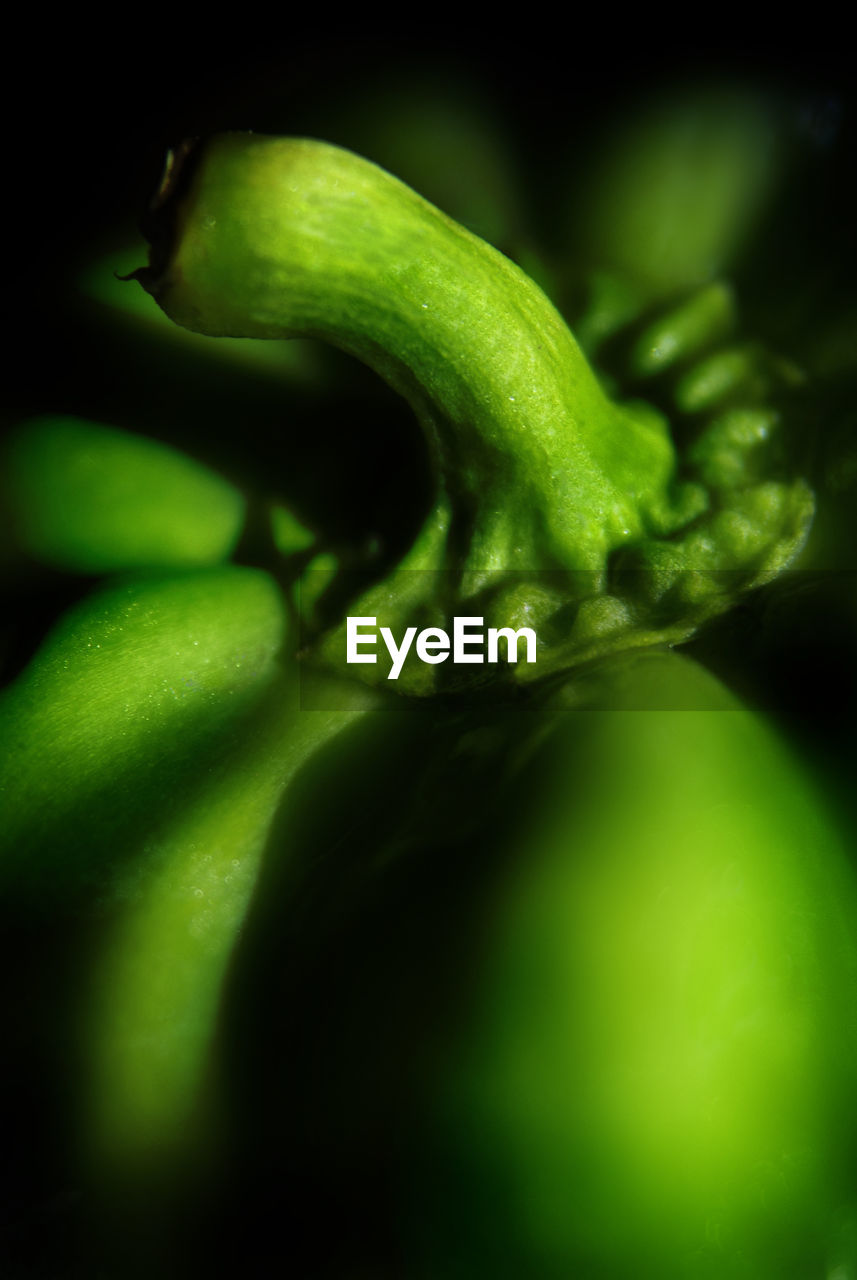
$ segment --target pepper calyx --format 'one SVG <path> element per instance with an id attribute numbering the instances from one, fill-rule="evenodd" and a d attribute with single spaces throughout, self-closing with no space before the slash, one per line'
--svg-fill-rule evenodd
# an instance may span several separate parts
<path id="1" fill-rule="evenodd" d="M 618 403 L 608 397 L 567 325 L 540 289 L 511 261 L 433 207 L 393 176 L 352 153 L 316 140 L 227 132 L 192 150 L 193 166 L 168 177 L 162 213 L 174 206 L 173 236 L 158 240 L 144 285 L 175 322 L 210 336 L 323 339 L 366 362 L 411 403 L 430 441 L 436 500 L 424 528 L 396 570 L 348 607 L 349 614 L 372 614 L 376 603 L 389 610 L 381 625 L 439 625 L 454 614 L 481 613 L 489 625 L 512 628 L 523 614 L 539 627 L 540 656 L 534 671 L 518 664 L 514 675 L 526 680 L 621 649 L 685 639 L 707 618 L 730 606 L 737 594 L 768 579 L 793 558 L 807 534 L 813 498 L 803 482 L 755 477 L 759 440 L 734 435 L 730 447 L 738 472 L 722 481 L 710 448 L 698 447 L 680 458 L 666 415 L 646 403 Z M 690 317 L 694 345 L 704 348 L 709 318 L 721 334 L 726 294 L 711 285 L 660 324 L 659 341 L 685 341 Z M 398 691 L 423 692 L 484 679 L 438 667 L 406 675 Z M 344 664 L 343 622 L 315 639 L 312 648 L 322 663 Z M 366 667 L 360 674 L 374 680 L 388 673 Z"/>

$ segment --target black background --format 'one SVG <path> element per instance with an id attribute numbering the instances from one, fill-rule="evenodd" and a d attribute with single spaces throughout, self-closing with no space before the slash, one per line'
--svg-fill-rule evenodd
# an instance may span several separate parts
<path id="1" fill-rule="evenodd" d="M 535 221 L 558 193 L 564 166 L 606 113 L 633 110 L 641 95 L 676 80 L 692 83 L 711 75 L 786 93 L 799 111 L 835 118 L 834 158 L 825 168 L 815 216 L 850 226 L 854 212 L 841 199 L 853 192 L 853 78 L 850 52 L 834 33 L 805 32 L 806 39 L 783 42 L 776 33 L 752 35 L 724 17 L 703 35 L 682 36 L 674 27 L 640 32 L 609 29 L 607 20 L 561 38 L 541 24 L 534 33 L 521 18 L 512 24 L 380 21 L 315 23 L 289 14 L 270 30 L 265 20 L 229 25 L 221 20 L 141 13 L 138 23 L 123 9 L 111 20 L 52 23 L 9 42 L 3 105 L 4 186 L 3 213 L 4 312 L 8 337 L 4 418 L 71 401 L 98 366 L 99 355 L 58 310 L 68 293 L 70 268 L 141 216 L 160 176 L 166 149 L 186 137 L 225 128 L 279 129 L 314 136 L 338 118 L 341 131 L 349 108 L 384 80 L 430 69 L 436 78 L 476 85 L 496 108 L 497 118 L 514 145 Z M 809 219 L 806 239 L 823 231 Z"/>

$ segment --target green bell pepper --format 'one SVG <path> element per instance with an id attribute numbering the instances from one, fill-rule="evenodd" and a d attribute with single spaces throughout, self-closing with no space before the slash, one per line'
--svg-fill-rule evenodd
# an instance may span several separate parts
<path id="1" fill-rule="evenodd" d="M 766 188 L 754 161 L 767 136 L 764 116 L 709 101 L 697 107 L 707 141 L 696 184 L 679 183 L 685 135 L 671 114 L 646 128 L 581 203 L 590 280 L 579 345 L 557 309 L 517 266 L 367 160 L 321 142 L 229 133 L 174 158 L 151 221 L 152 261 L 135 274 L 173 321 L 213 338 L 320 338 L 362 359 L 410 403 L 428 439 L 432 505 L 404 557 L 350 578 L 346 556 L 274 505 L 263 568 L 221 563 L 239 548 L 246 501 L 231 485 L 161 447 L 80 420 L 42 420 L 23 430 L 10 455 L 8 494 L 21 555 L 79 573 L 123 572 L 66 616 L 0 702 L 0 730 L 12 750 L 0 781 L 8 813 L 1 866 L 6 899 L 42 919 L 81 914 L 87 943 L 73 1029 L 74 1146 L 107 1270 L 148 1273 L 186 1256 L 172 1233 L 188 1202 L 247 1204 L 265 1180 L 273 1202 L 350 1205 L 349 1256 L 327 1256 L 310 1231 L 282 1260 L 337 1276 L 357 1266 L 412 1277 L 538 1276 L 788 1277 L 855 1265 L 844 1241 L 853 1214 L 856 886 L 833 823 L 775 737 L 701 668 L 666 651 L 793 563 L 809 532 L 814 495 L 790 463 L 783 421 L 802 374 L 740 332 L 739 292 L 723 279 Z M 402 661 L 350 662 L 348 619 L 372 619 L 396 637 L 448 630 L 462 617 L 535 633 L 535 662 L 431 660 L 417 639 Z M 686 190 L 705 190 L 704 217 L 683 207 Z M 432 950 L 450 932 L 445 964 Z M 647 399 L 619 400 L 617 385 Z"/>

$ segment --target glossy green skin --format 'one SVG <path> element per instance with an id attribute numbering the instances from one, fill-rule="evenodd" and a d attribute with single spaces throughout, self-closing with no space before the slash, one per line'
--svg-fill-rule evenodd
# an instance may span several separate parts
<path id="1" fill-rule="evenodd" d="M 293 775 L 308 756 L 365 709 L 366 696 L 339 695 L 334 712 L 302 712 L 282 593 L 267 573 L 228 566 L 131 580 L 99 590 L 64 618 L 0 702 L 0 733 L 6 749 L 0 775 L 4 820 L 0 843 L 0 882 L 30 916 L 80 915 L 92 920 L 91 971 L 79 1011 L 77 1052 L 86 1083 L 77 1118 L 82 1152 L 99 1182 L 122 1170 L 163 1183 L 164 1155 L 187 1153 L 211 1122 L 203 1089 L 225 972 L 253 890 L 274 814 Z"/>
<path id="2" fill-rule="evenodd" d="M 225 759 L 208 770 L 203 783 L 174 814 L 158 845 L 138 861 L 139 889 L 110 922 L 96 963 L 88 1005 L 81 1027 L 87 1062 L 89 1096 L 81 1119 L 98 1178 L 113 1169 L 163 1187 L 165 1156 L 175 1162 L 170 1175 L 180 1182 L 188 1157 L 197 1174 L 219 1130 L 219 1100 L 210 1078 L 215 1032 L 220 1014 L 225 978 L 257 884 L 275 816 L 287 800 L 290 784 L 307 759 L 367 711 L 366 697 L 341 695 L 335 711 L 302 711 L 295 672 L 291 669 L 269 691 L 270 702 L 235 734 Z"/>
<path id="3" fill-rule="evenodd" d="M 227 1202 L 255 1175 L 302 1220 L 330 1212 L 368 1253 L 335 1257 L 336 1242 L 305 1243 L 322 1275 L 353 1269 L 420 1280 L 592 1276 L 613 1280 L 799 1280 L 855 1264 L 847 1242 L 854 1220 L 857 885 L 837 832 L 802 773 L 763 723 L 696 664 L 664 650 L 617 658 L 529 703 L 440 713 L 405 711 L 375 743 L 363 736 L 314 761 L 277 830 L 277 846 L 239 958 L 227 1032 L 242 1062 L 230 1100 L 238 1159 Z M 370 1252 L 393 1223 L 403 1258 Z M 323 800 L 336 787 L 342 809 L 330 810 Z M 297 1123 L 289 1099 L 303 1100 Z"/>
<path id="4" fill-rule="evenodd" d="M 266 698 L 281 698 L 277 659 L 286 628 L 282 600 L 273 581 L 258 571 L 231 567 L 138 581 L 100 591 L 62 621 L 0 704 L 0 731 L 8 750 L 0 775 L 5 817 L 0 847 L 3 884 L 30 913 L 79 913 L 93 920 L 93 994 L 81 994 L 80 1049 L 92 1096 L 81 1101 L 82 1149 L 119 1156 L 120 1164 L 137 1164 L 140 1149 L 169 1145 L 187 1124 L 211 1032 L 220 975 L 230 952 L 281 784 L 274 760 L 233 807 L 232 827 L 223 821 L 221 805 L 245 775 L 249 748 L 257 740 Z"/>
<path id="5" fill-rule="evenodd" d="M 821 819 L 816 798 L 766 728 L 700 669 L 676 656 L 654 654 L 617 662 L 598 687 L 598 709 L 561 713 L 537 757 L 545 772 L 526 837 L 484 919 L 472 999 L 444 1064 L 428 1130 L 433 1162 L 420 1168 L 420 1202 L 430 1184 L 428 1219 L 443 1223 L 415 1275 L 459 1277 L 592 1274 L 629 1277 L 804 1277 L 855 1259 L 837 1256 L 837 1236 L 854 1212 L 851 1168 L 857 1027 L 853 1001 L 857 970 L 855 883 L 834 830 Z"/>
<path id="6" fill-rule="evenodd" d="M 285 608 L 273 580 L 260 571 L 229 566 L 125 581 L 98 590 L 59 622 L 24 673 L 4 693 L 2 703 L 3 737 L 9 748 L 3 763 L 2 782 L 5 805 L 3 875 L 30 878 L 38 895 L 67 889 L 70 882 L 105 890 L 99 852 L 111 863 L 106 851 L 94 845 L 83 865 L 79 856 L 71 866 L 61 846 L 54 850 L 50 865 L 30 852 L 70 833 L 90 808 L 103 807 L 103 828 L 133 824 L 126 811 L 130 805 L 145 814 L 162 794 L 169 796 L 176 776 L 193 765 L 219 735 L 226 738 L 276 681 L 278 652 L 285 635 Z M 105 803 L 118 792 L 121 802 Z"/>

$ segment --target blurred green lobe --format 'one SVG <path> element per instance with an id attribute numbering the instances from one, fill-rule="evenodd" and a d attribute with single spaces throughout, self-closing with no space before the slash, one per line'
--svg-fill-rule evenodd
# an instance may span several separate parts
<path id="1" fill-rule="evenodd" d="M 148 823 L 166 821 L 192 776 L 205 771 L 210 756 L 275 680 L 286 621 L 278 588 L 266 574 L 252 569 L 229 567 L 148 578 L 102 588 L 63 618 L 27 668 L 0 700 L 0 727 L 7 750 L 0 775 L 4 807 L 0 876 L 51 900 L 60 891 L 102 890 L 129 856 L 128 839 L 135 843 Z"/>
<path id="2" fill-rule="evenodd" d="M 95 966 L 81 1033 L 88 1070 L 82 1139 L 99 1180 L 118 1172 L 153 1186 L 164 1183 L 164 1158 L 176 1162 L 169 1174 L 180 1185 L 188 1161 L 196 1161 L 197 1172 L 217 1137 L 219 1122 L 211 1057 L 224 980 L 256 884 L 272 822 L 298 769 L 330 739 L 369 709 L 365 694 L 341 694 L 335 712 L 303 712 L 294 668 L 269 690 L 268 704 L 233 734 L 228 751 L 146 849 L 146 864 L 138 871 L 138 888 L 111 923 Z"/>
<path id="3" fill-rule="evenodd" d="M 6 446 L 5 458 L 7 501 L 12 510 L 14 535 L 21 549 L 35 559 L 56 567 L 84 573 L 214 565 L 230 556 L 244 526 L 245 500 L 231 484 L 180 452 L 133 433 L 59 414 L 22 423 Z"/>
<path id="4" fill-rule="evenodd" d="M 426 1275 L 566 1277 L 572 1274 L 758 1280 L 827 1274 L 827 1250 L 849 1195 L 857 1032 L 852 996 L 857 982 L 857 897 L 836 833 L 822 818 L 816 798 L 763 724 L 692 663 L 664 653 L 606 666 L 599 694 L 624 709 L 561 714 L 537 756 L 545 772 L 525 846 L 511 864 L 504 891 L 486 911 L 475 996 L 447 1062 L 426 1136 L 431 1155 L 421 1168 L 420 1197 L 432 1191 L 424 1244 L 433 1259 Z M 660 703 L 666 692 L 675 710 L 635 709 Z"/>
<path id="5" fill-rule="evenodd" d="M 711 88 L 670 95 L 638 113 L 630 124 L 614 133 L 600 155 L 585 190 L 575 194 L 582 257 L 636 281 L 651 300 L 701 284 L 730 267 L 749 237 L 775 184 L 781 165 L 781 142 L 775 108 L 770 100 L 735 88 Z"/>
<path id="6" fill-rule="evenodd" d="M 340 695 L 331 713 L 302 713 L 295 669 L 286 646 L 285 610 L 278 586 L 259 570 L 229 567 L 132 581 L 102 589 L 65 617 L 0 703 L 0 732 L 9 751 L 0 772 L 5 821 L 0 839 L 0 880 L 14 883 L 19 904 L 37 915 L 62 904 L 93 919 L 93 969 L 79 1045 L 87 1078 L 80 1139 L 99 1181 L 122 1169 L 136 1177 L 156 1176 L 168 1149 L 177 1157 L 194 1149 L 190 1126 L 201 1113 L 205 1067 L 215 1027 L 222 979 L 247 907 L 271 822 L 288 782 L 307 756 L 368 707 L 366 694 Z"/>

